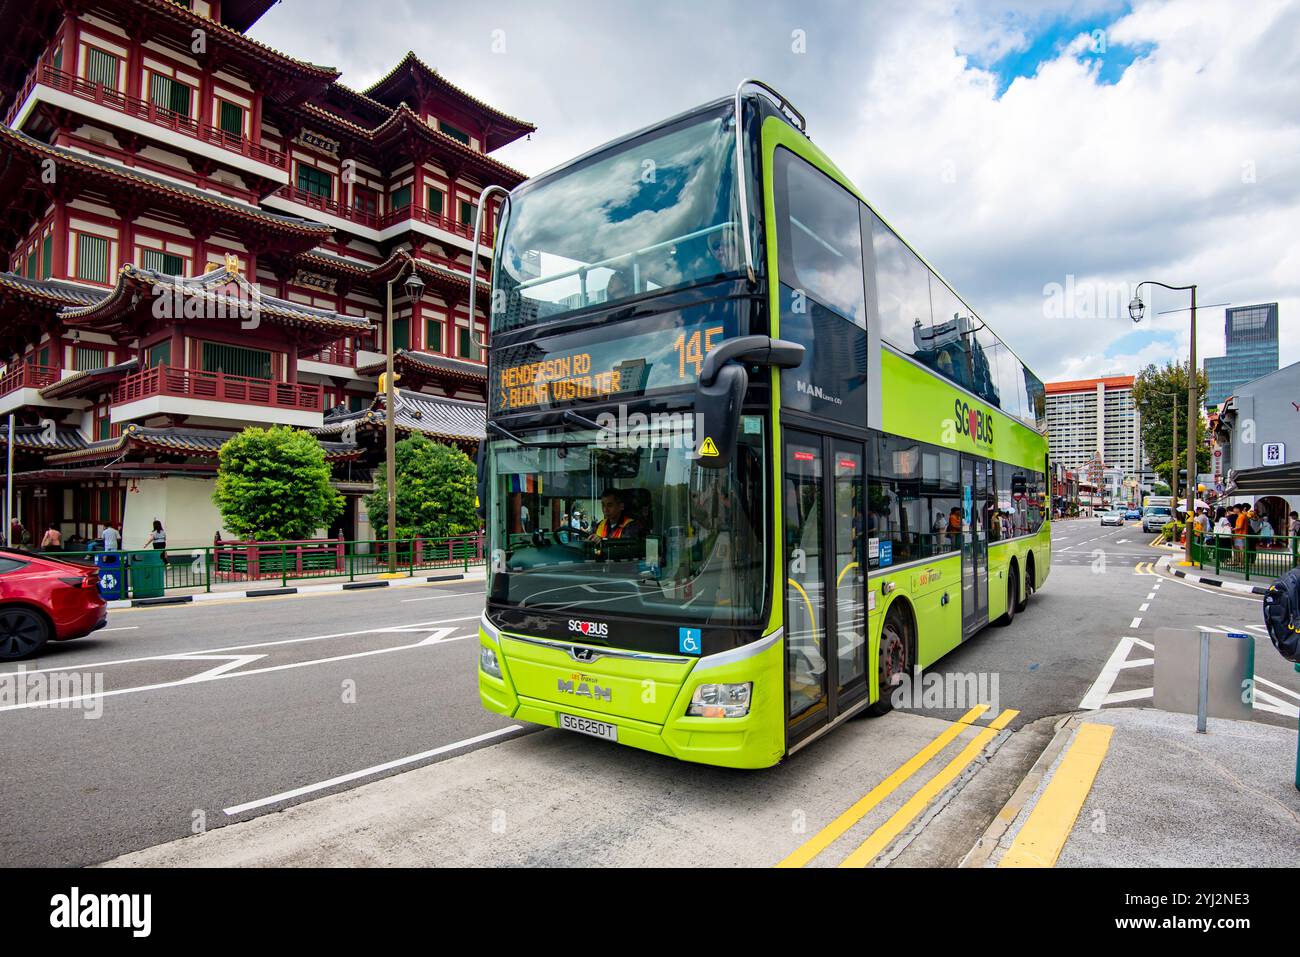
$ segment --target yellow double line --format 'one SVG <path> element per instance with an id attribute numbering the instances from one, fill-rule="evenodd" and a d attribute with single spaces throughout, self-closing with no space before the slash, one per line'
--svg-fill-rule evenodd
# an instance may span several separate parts
<path id="1" fill-rule="evenodd" d="M 978 705 L 970 710 L 849 808 L 779 863 L 777 867 L 803 867 L 832 844 L 973 724 L 987 709 L 987 705 Z M 975 736 L 949 764 L 931 778 L 896 812 L 838 866 L 843 867 L 862 867 L 867 865 L 915 819 L 933 799 L 973 761 L 988 743 L 1020 713 L 1015 710 L 1005 710 Z"/>

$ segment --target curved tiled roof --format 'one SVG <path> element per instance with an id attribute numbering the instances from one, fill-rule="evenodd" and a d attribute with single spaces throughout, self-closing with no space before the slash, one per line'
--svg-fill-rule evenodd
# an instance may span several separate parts
<path id="1" fill-rule="evenodd" d="M 476 108 L 524 132 L 536 131 L 536 125 L 507 114 L 474 96 L 446 79 L 436 70 L 424 62 L 412 51 L 408 51 L 404 57 L 383 77 L 364 91 L 366 98 L 378 101 L 376 94 L 383 95 L 392 92 L 399 96 L 400 79 L 399 74 L 404 71 L 420 72 L 430 81 Z"/>
<path id="2" fill-rule="evenodd" d="M 60 313 L 61 318 L 72 321 L 88 321 L 116 316 L 138 306 L 131 286 L 142 285 L 152 288 L 171 287 L 184 296 L 200 296 L 212 303 L 214 313 L 237 316 L 247 311 L 276 320 L 285 325 L 313 328 L 340 335 L 370 332 L 373 327 L 368 319 L 341 315 L 337 313 L 265 295 L 240 275 L 232 275 L 224 266 L 197 277 L 174 277 L 127 263 L 120 269 L 114 289 L 106 298 L 92 305 L 79 308 L 65 308 Z M 244 297 L 236 298 L 216 291 L 233 282 L 246 292 Z"/>
<path id="3" fill-rule="evenodd" d="M 70 398 L 96 394 L 109 388 L 136 369 L 138 362 L 134 357 L 121 363 L 95 370 L 83 370 L 66 377 L 40 390 L 42 397 L 49 399 Z"/>
<path id="4" fill-rule="evenodd" d="M 465 378 L 478 383 L 486 383 L 486 368 L 480 363 L 448 356 L 403 349 L 398 349 L 394 356 L 395 366 L 407 365 L 415 369 L 437 375 L 451 375 Z M 385 370 L 387 361 L 381 360 L 365 366 L 358 366 L 356 370 L 360 375 L 377 375 Z"/>
<path id="5" fill-rule="evenodd" d="M 13 290 L 30 299 L 47 303 L 53 307 L 68 306 L 89 306 L 108 296 L 107 290 L 90 288 L 73 283 L 49 279 L 41 280 L 31 279 L 13 272 L 0 272 L 0 286 Z"/>
<path id="6" fill-rule="evenodd" d="M 84 448 L 87 443 L 81 432 L 77 429 L 55 428 L 50 437 L 44 427 L 37 425 L 16 425 L 14 431 L 14 451 L 53 452 L 71 452 Z M 0 428 L 0 447 L 8 444 L 8 428 Z"/>
<path id="7" fill-rule="evenodd" d="M 181 427 L 153 428 L 130 423 L 118 437 L 83 444 L 80 448 L 46 457 L 49 465 L 105 458 L 124 452 L 129 446 L 157 454 L 181 454 L 209 457 L 217 456 L 222 446 L 237 432 Z M 362 454 L 357 446 L 334 442 L 321 442 L 327 462 L 356 459 Z"/>
<path id="8" fill-rule="evenodd" d="M 419 433 L 434 439 L 445 439 L 458 442 L 478 442 L 485 436 L 485 406 L 481 403 L 432 396 L 398 389 L 396 400 L 397 414 L 394 429 L 400 433 Z M 350 412 L 327 415 L 323 426 L 308 431 L 319 437 L 342 435 L 350 422 L 357 428 L 383 429 L 385 421 L 385 411 L 377 395 L 374 407 L 358 412 Z"/>
<path id="9" fill-rule="evenodd" d="M 332 227 L 305 218 L 273 213 L 255 206 L 139 171 L 101 158 L 44 143 L 9 127 L 0 126 L 0 145 L 9 144 L 38 159 L 52 158 L 69 164 L 92 177 L 111 179 L 169 195 L 180 205 L 192 208 L 197 205 L 207 209 L 218 209 L 260 222 L 264 225 L 318 240 L 333 233 Z"/>

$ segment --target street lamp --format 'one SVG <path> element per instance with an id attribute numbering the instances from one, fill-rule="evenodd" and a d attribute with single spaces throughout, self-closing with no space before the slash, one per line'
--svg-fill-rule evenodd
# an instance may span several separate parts
<path id="1" fill-rule="evenodd" d="M 425 285 L 417 273 L 414 260 L 404 249 L 400 254 L 406 261 L 387 284 L 385 336 L 386 366 L 385 383 L 385 430 L 388 552 L 389 575 L 396 575 L 396 526 L 395 410 L 393 317 L 393 287 L 410 266 L 410 272 L 403 285 L 412 307 L 422 298 Z"/>
<path id="2" fill-rule="evenodd" d="M 1145 306 L 1138 293 L 1142 285 L 1154 285 L 1174 291 L 1190 291 L 1191 300 L 1190 321 L 1189 377 L 1187 416 L 1187 436 L 1186 449 L 1188 477 L 1186 507 L 1189 520 L 1194 514 L 1194 499 L 1196 483 L 1196 427 L 1199 402 L 1197 379 L 1196 346 L 1196 285 L 1174 286 L 1154 281 L 1143 281 L 1134 288 L 1134 295 L 1129 305 L 1129 314 L 1134 323 L 1139 323 L 1143 318 Z M 1191 565 L 1192 535 L 1188 533 L 1185 537 L 1185 563 Z M 1176 492 L 1177 468 L 1175 463 L 1170 467 Z"/>

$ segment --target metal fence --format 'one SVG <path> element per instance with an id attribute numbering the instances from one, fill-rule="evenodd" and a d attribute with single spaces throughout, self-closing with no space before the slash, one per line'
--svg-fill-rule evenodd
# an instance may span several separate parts
<path id="1" fill-rule="evenodd" d="M 1201 569 L 1213 568 L 1216 573 L 1226 572 L 1241 574 L 1246 579 L 1275 579 L 1300 566 L 1300 537 L 1275 537 L 1218 535 L 1208 534 L 1192 540 L 1192 560 Z"/>
<path id="2" fill-rule="evenodd" d="M 286 586 L 291 582 L 318 579 L 356 579 L 390 572 L 389 540 L 342 540 L 327 539 L 290 542 L 224 542 L 205 547 L 185 547 L 107 553 L 101 550 L 59 552 L 57 558 L 99 565 L 112 556 L 125 567 L 126 588 L 136 597 L 136 584 L 131 582 L 132 574 L 141 575 L 145 565 L 162 566 L 161 587 L 163 592 L 200 589 L 210 592 L 214 586 L 236 583 Z M 424 538 L 394 540 L 395 559 L 391 571 L 410 577 L 421 571 L 455 568 L 465 571 L 484 562 L 484 547 L 481 535 L 432 539 Z"/>

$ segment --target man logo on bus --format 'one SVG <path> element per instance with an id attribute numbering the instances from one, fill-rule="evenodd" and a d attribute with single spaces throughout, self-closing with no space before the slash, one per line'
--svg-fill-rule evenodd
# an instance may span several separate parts
<path id="1" fill-rule="evenodd" d="M 972 441 L 979 444 L 991 445 L 994 440 L 991 414 L 971 407 L 964 401 L 959 398 L 954 402 L 954 417 L 958 430 L 963 434 L 971 437 Z"/>

